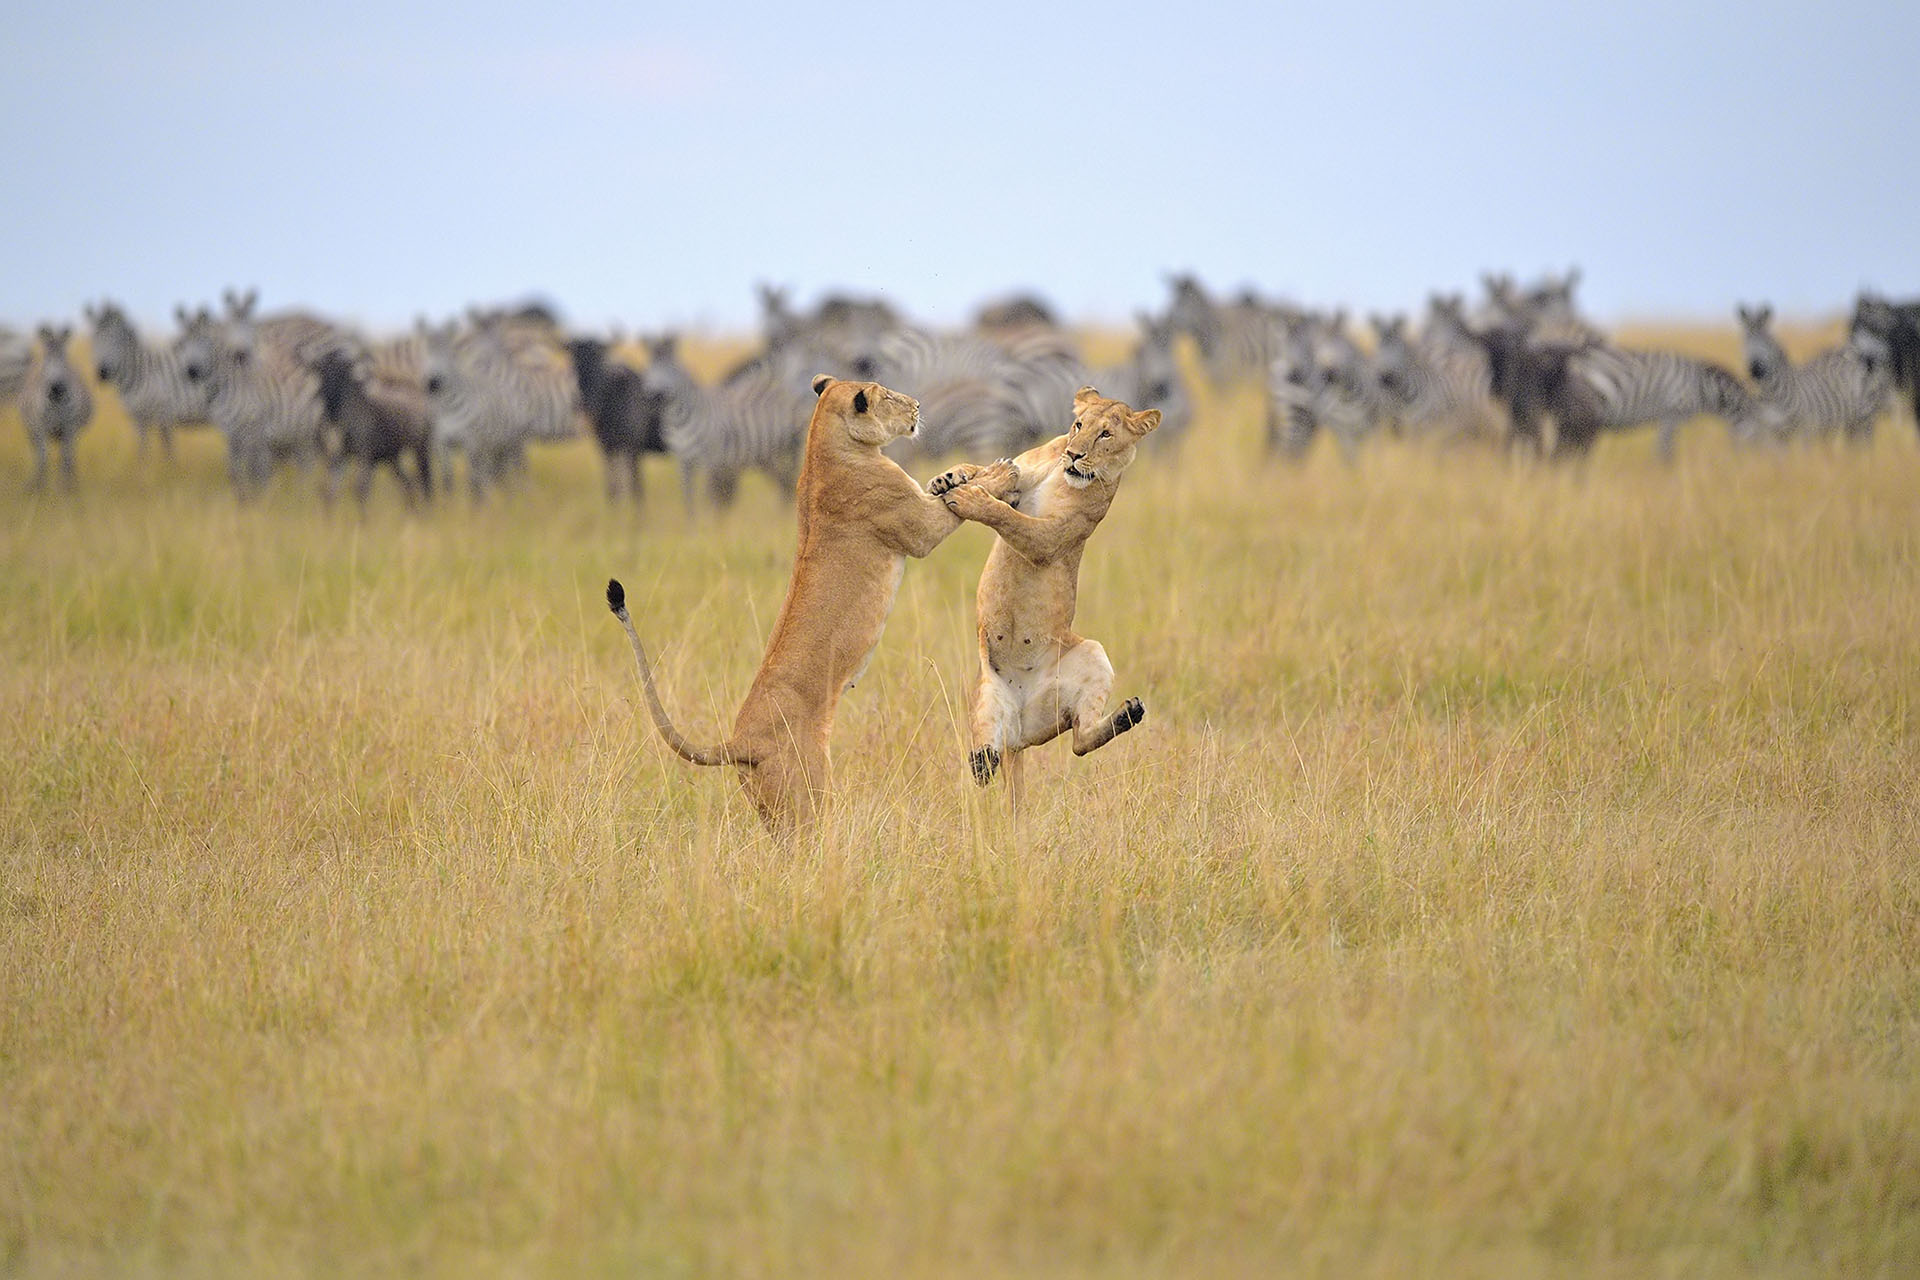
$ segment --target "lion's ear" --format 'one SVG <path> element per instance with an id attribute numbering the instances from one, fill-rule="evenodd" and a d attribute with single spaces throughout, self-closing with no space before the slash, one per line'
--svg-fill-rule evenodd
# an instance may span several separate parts
<path id="1" fill-rule="evenodd" d="M 863 387 L 854 394 L 852 401 L 852 407 L 855 414 L 863 414 L 867 412 L 868 406 L 868 395 Z"/>
<path id="2" fill-rule="evenodd" d="M 1099 392 L 1089 384 L 1081 387 L 1076 391 L 1073 403 L 1077 408 L 1086 403 L 1100 399 Z"/>
<path id="3" fill-rule="evenodd" d="M 823 373 L 817 375 L 812 381 L 811 385 L 816 396 L 820 396 L 836 379 L 830 374 Z"/>
<path id="4" fill-rule="evenodd" d="M 1130 420 L 1130 424 L 1137 436 L 1143 436 L 1149 433 L 1160 425 L 1162 418 L 1161 410 L 1150 409 L 1134 414 Z"/>

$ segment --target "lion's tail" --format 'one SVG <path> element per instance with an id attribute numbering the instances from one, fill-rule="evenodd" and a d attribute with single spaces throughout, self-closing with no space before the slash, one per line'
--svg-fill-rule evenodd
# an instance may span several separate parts
<path id="1" fill-rule="evenodd" d="M 626 631 L 634 650 L 651 715 L 660 734 L 674 752 L 692 764 L 706 766 L 731 764 L 751 765 L 757 762 L 724 742 L 709 747 L 696 747 L 683 736 L 672 722 L 660 698 L 650 664 L 626 607 L 624 588 L 618 580 L 610 580 L 607 589 L 607 601 L 610 609 Z"/>

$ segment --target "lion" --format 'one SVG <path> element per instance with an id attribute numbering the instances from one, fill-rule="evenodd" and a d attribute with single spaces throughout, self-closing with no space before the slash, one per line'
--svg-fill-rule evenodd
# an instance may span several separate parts
<path id="1" fill-rule="evenodd" d="M 809 424 L 797 487 L 798 543 L 789 588 L 759 668 L 726 740 L 709 747 L 694 746 L 678 731 L 661 702 L 649 662 L 626 608 L 624 588 L 610 580 L 607 603 L 631 639 L 653 721 L 670 748 L 694 765 L 733 765 L 762 819 L 774 829 L 789 829 L 814 819 L 830 790 L 829 736 L 838 700 L 861 677 L 877 645 L 903 576 L 906 557 L 927 557 L 962 521 L 879 450 L 892 440 L 918 432 L 921 414 L 917 400 L 876 383 L 843 381 L 823 373 L 812 381 L 818 400 Z"/>
<path id="2" fill-rule="evenodd" d="M 1073 423 L 1068 433 L 1015 458 L 986 466 L 963 465 L 934 478 L 928 489 L 959 516 L 991 527 L 998 535 L 981 576 L 977 596 L 980 678 L 973 701 L 971 770 L 978 785 L 987 786 L 1004 764 L 1013 803 L 1019 805 L 1019 754 L 1072 730 L 1074 755 L 1086 755 L 1142 722 L 1145 712 L 1141 700 L 1131 697 L 1112 715 L 1105 712 L 1115 673 L 1102 645 L 1073 632 L 1079 567 L 1086 542 L 1106 514 L 1140 441 L 1161 423 L 1159 410 L 1135 411 L 1084 386 L 1075 394 Z"/>

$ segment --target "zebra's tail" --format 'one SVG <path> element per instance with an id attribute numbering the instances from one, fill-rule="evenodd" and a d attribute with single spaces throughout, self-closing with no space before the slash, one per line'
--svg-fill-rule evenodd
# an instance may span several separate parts
<path id="1" fill-rule="evenodd" d="M 672 750 L 691 764 L 709 766 L 729 764 L 751 766 L 758 761 L 723 742 L 707 748 L 696 747 L 683 736 L 672 722 L 660 698 L 651 667 L 626 606 L 624 587 L 618 580 L 610 580 L 607 587 L 607 601 L 611 611 L 625 629 L 633 648 L 652 717 L 659 732 Z"/>

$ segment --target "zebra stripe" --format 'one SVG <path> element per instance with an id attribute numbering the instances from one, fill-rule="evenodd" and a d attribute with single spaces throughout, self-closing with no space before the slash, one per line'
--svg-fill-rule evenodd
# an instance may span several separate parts
<path id="1" fill-rule="evenodd" d="M 1161 426 L 1147 437 L 1146 447 L 1164 451 L 1176 450 L 1191 424 L 1193 413 L 1192 397 L 1174 351 L 1175 330 L 1171 323 L 1142 313 L 1137 318 L 1142 331 L 1138 342 L 1124 363 L 1095 373 L 1090 383 L 1110 398 L 1120 400 L 1134 410 L 1158 409 L 1162 414 Z"/>
<path id="2" fill-rule="evenodd" d="M 24 389 L 33 358 L 33 342 L 28 336 L 0 325 L 0 403 L 14 403 Z"/>
<path id="3" fill-rule="evenodd" d="M 1736 310 L 1743 329 L 1743 353 L 1762 401 L 1775 413 L 1780 431 L 1809 437 L 1840 432 L 1850 441 L 1870 440 L 1875 420 L 1883 409 L 1892 389 L 1891 367 L 1871 359 L 1850 343 L 1821 353 L 1799 366 L 1794 365 L 1771 329 L 1772 308 L 1764 304 L 1754 310 L 1740 305 Z"/>
<path id="4" fill-rule="evenodd" d="M 466 456 L 470 493 L 479 500 L 489 486 L 523 465 L 528 441 L 558 441 L 577 433 L 578 390 L 569 359 L 539 329 L 511 323 L 490 323 L 464 329 L 451 322 L 439 327 L 422 327 L 424 384 L 428 398 L 434 446 L 441 455 L 440 466 L 451 482 L 450 449 L 459 447 Z"/>
<path id="5" fill-rule="evenodd" d="M 1216 303 L 1199 281 L 1191 275 L 1179 275 L 1168 278 L 1173 293 L 1166 319 L 1176 333 L 1188 334 L 1197 346 L 1209 380 L 1217 390 L 1260 380 L 1269 374 L 1273 360 L 1282 354 L 1280 332 L 1294 317 L 1290 309 L 1266 305 L 1249 290 L 1225 306 Z"/>
<path id="6" fill-rule="evenodd" d="M 1393 415 L 1409 434 L 1442 440 L 1491 439 L 1499 437 L 1502 412 L 1492 397 L 1491 375 L 1484 353 L 1435 334 L 1431 322 L 1417 343 L 1408 337 L 1405 317 L 1373 320 L 1377 338 L 1375 362 L 1379 386 L 1392 407 Z"/>
<path id="7" fill-rule="evenodd" d="M 1057 433 L 1070 409 L 1073 392 L 1086 381 L 1078 361 L 1062 351 L 1057 336 L 1040 333 L 1018 335 L 1005 343 L 968 333 L 939 333 L 905 327 L 882 337 L 875 347 L 871 378 L 920 400 L 923 426 L 916 437 L 895 442 L 888 452 L 903 458 L 1010 456 L 1045 435 Z"/>
<path id="8" fill-rule="evenodd" d="M 711 501 L 723 508 L 734 500 L 740 475 L 751 468 L 762 471 L 784 490 L 791 490 L 797 481 L 803 442 L 812 411 L 812 397 L 803 389 L 801 369 L 810 355 L 804 347 L 784 346 L 768 359 L 712 388 L 698 383 L 679 359 L 677 335 L 668 335 L 648 342 L 648 362 L 641 381 L 647 393 L 661 397 L 662 435 L 680 470 L 684 497 L 691 510 L 697 477 L 704 476 Z"/>
<path id="9" fill-rule="evenodd" d="M 1361 440 L 1391 416 L 1394 404 L 1381 388 L 1371 363 L 1346 331 L 1344 312 L 1328 317 L 1306 316 L 1288 327 L 1282 353 L 1269 364 L 1268 449 L 1292 461 L 1303 457 L 1321 428 L 1332 432 L 1346 461 L 1354 461 Z"/>
<path id="10" fill-rule="evenodd" d="M 287 461 L 303 462 L 318 450 L 323 417 L 317 377 L 283 348 L 258 341 L 249 312 L 245 309 L 222 323 L 202 310 L 182 333 L 173 348 L 190 381 L 207 387 L 209 414 L 228 442 L 229 478 L 242 498 L 263 490 L 276 466 Z"/>
<path id="11" fill-rule="evenodd" d="M 85 313 L 92 326 L 92 354 L 100 381 L 115 388 L 139 439 L 139 456 L 145 459 L 152 434 L 158 432 L 164 456 L 173 458 L 173 430 L 212 425 L 207 387 L 190 379 L 176 349 L 171 344 L 161 345 L 143 341 L 122 309 L 110 301 L 97 308 L 87 308 Z M 183 328 L 191 321 L 182 308 L 175 310 Z"/>
<path id="12" fill-rule="evenodd" d="M 1677 427 L 1697 416 L 1718 416 L 1727 422 L 1736 440 L 1754 439 L 1764 431 L 1767 415 L 1733 374 L 1719 365 L 1671 351 L 1630 350 L 1608 345 L 1594 345 L 1573 355 L 1569 368 L 1596 393 L 1600 430 L 1621 430 L 1658 423 L 1658 452 L 1663 459 L 1671 459 Z"/>

